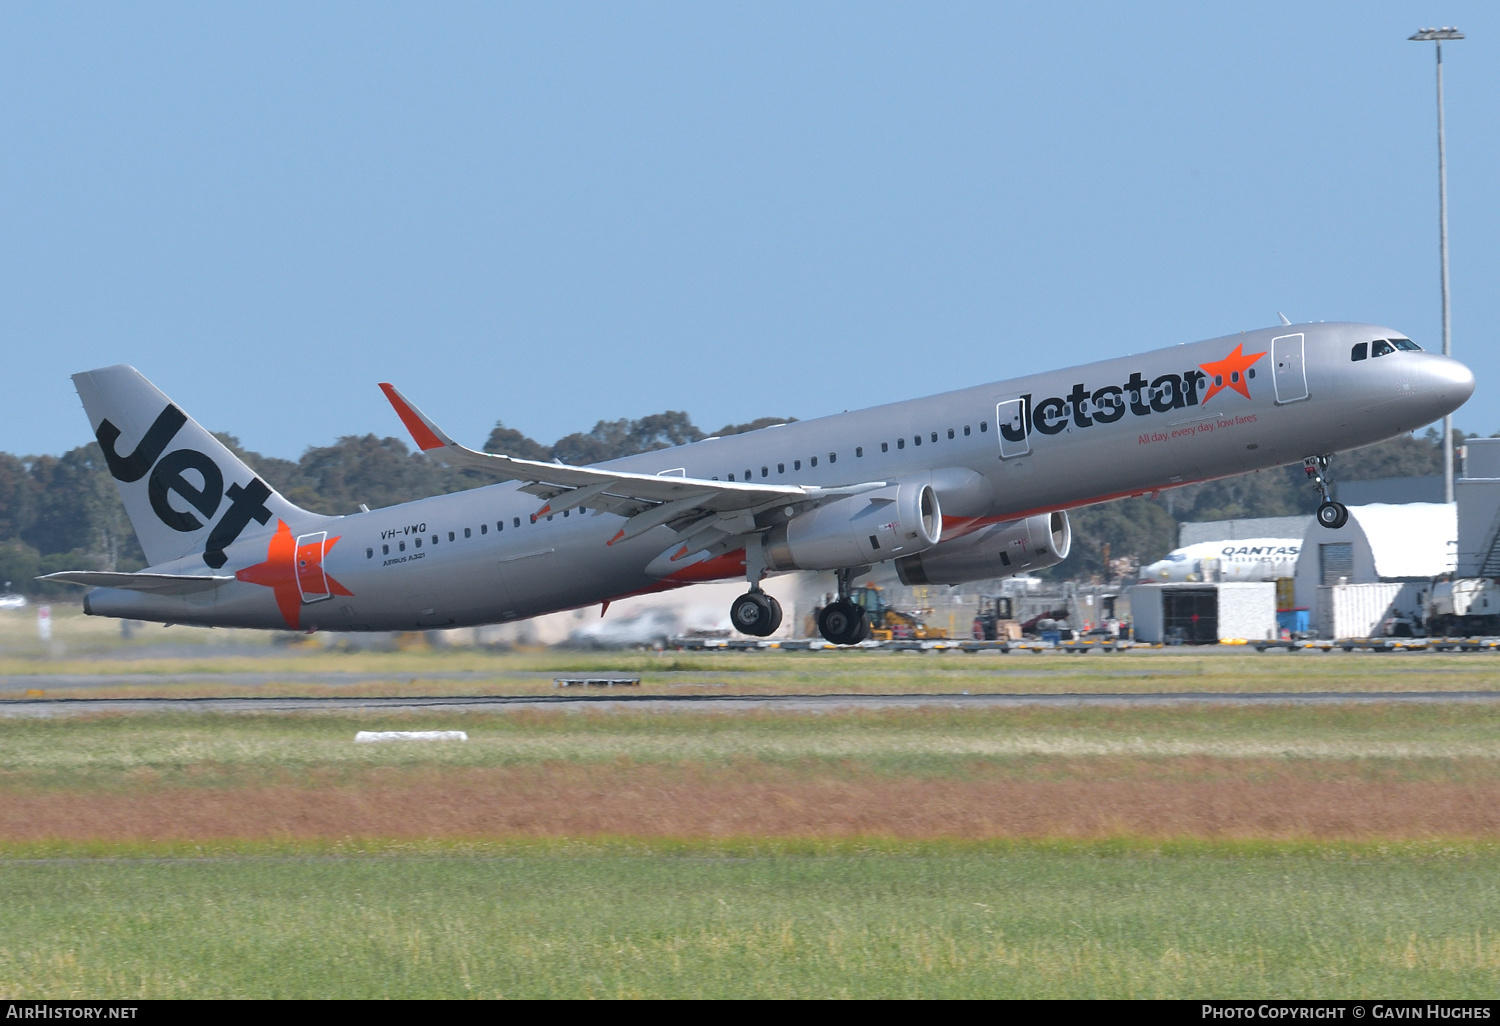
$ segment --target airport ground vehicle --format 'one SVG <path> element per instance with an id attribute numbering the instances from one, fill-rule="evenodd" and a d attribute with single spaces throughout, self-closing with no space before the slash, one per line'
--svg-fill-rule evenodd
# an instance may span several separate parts
<path id="1" fill-rule="evenodd" d="M 850 597 L 863 611 L 870 628 L 870 637 L 876 640 L 926 640 L 947 639 L 948 630 L 927 625 L 916 611 L 898 609 L 887 603 L 885 590 L 873 585 L 865 585 L 854 588 Z"/>
<path id="2" fill-rule="evenodd" d="M 1328 496 L 1326 470 L 1331 454 L 1402 434 L 1450 414 L 1472 395 L 1475 377 L 1462 363 L 1421 349 L 1398 332 L 1366 323 L 1310 323 L 1261 329 L 645 453 L 584 468 L 478 452 L 457 443 L 388 384 L 381 387 L 421 451 L 452 465 L 489 474 L 498 484 L 344 516 L 313 514 L 284 498 L 133 368 L 121 365 L 74 374 L 75 386 L 150 566 L 139 573 L 69 570 L 47 578 L 93 587 L 83 603 L 90 614 L 170 623 L 311 631 L 401 631 L 505 622 L 711 580 L 744 579 L 749 589 L 731 604 L 730 620 L 741 633 L 767 637 L 781 622 L 780 606 L 760 588 L 765 575 L 796 570 L 833 571 L 838 597 L 819 614 L 819 631 L 831 643 L 854 644 L 869 629 L 863 608 L 851 599 L 853 578 L 872 564 L 891 562 L 905 585 L 958 584 L 1044 569 L 1065 559 L 1071 543 L 1067 509 L 1301 461 L 1311 469 L 1322 498 L 1318 522 L 1337 527 L 1348 513 Z"/>
<path id="3" fill-rule="evenodd" d="M 979 607 L 972 624 L 972 636 L 974 640 L 994 641 L 999 640 L 1020 640 L 1022 636 L 1020 625 L 1013 617 L 1014 605 L 1012 597 L 1003 595 L 988 595 L 980 597 Z"/>
<path id="4" fill-rule="evenodd" d="M 1427 633 L 1433 636 L 1493 635 L 1500 632 L 1500 584 L 1487 578 L 1460 578 L 1436 581 L 1428 592 L 1424 619 Z"/>

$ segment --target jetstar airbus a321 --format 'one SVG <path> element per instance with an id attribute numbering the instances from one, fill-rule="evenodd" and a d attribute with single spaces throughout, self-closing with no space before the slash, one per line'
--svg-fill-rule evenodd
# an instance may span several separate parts
<path id="1" fill-rule="evenodd" d="M 71 571 L 45 577 L 88 586 L 87 613 L 182 624 L 303 630 L 384 631 L 502 622 L 705 581 L 743 577 L 749 588 L 730 608 L 737 630 L 762 637 L 778 629 L 782 610 L 760 587 L 765 575 L 798 570 L 836 571 L 840 597 L 821 612 L 819 632 L 833 644 L 857 643 L 869 634 L 862 610 L 848 599 L 850 578 L 889 560 L 907 584 L 956 584 L 1035 570 L 1065 559 L 1071 543 L 1067 509 L 1301 461 L 1323 496 L 1318 521 L 1337 528 L 1348 513 L 1327 497 L 1329 455 L 1408 432 L 1456 410 L 1473 392 L 1472 372 L 1452 359 L 1423 351 L 1400 332 L 1366 323 L 1318 323 L 1259 330 L 651 452 L 583 468 L 476 452 L 456 443 L 390 385 L 380 386 L 421 450 L 456 467 L 487 471 L 503 483 L 346 516 L 324 516 L 301 509 L 276 492 L 133 368 L 117 366 L 76 374 L 73 379 L 151 567 L 139 573 Z"/>

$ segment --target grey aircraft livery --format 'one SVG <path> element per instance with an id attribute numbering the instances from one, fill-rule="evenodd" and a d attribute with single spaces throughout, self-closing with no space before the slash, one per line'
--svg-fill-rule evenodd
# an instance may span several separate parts
<path id="1" fill-rule="evenodd" d="M 499 483 L 343 517 L 315 514 L 287 501 L 133 368 L 121 365 L 80 373 L 72 378 L 150 565 L 144 572 L 67 571 L 44 577 L 92 587 L 83 602 L 89 614 L 173 623 L 311 631 L 394 631 L 503 622 L 706 581 L 742 577 L 749 587 L 729 610 L 736 630 L 764 637 L 778 628 L 782 609 L 760 586 L 766 575 L 798 570 L 835 571 L 840 595 L 819 615 L 819 631 L 830 643 L 853 644 L 869 636 L 862 609 L 848 599 L 851 579 L 888 560 L 906 584 L 956 584 L 1040 569 L 1065 559 L 1071 539 L 1067 509 L 1297 462 L 1322 494 L 1318 522 L 1341 527 L 1348 511 L 1328 498 L 1329 456 L 1410 431 L 1455 411 L 1473 393 L 1474 377 L 1462 363 L 1425 351 L 1397 331 L 1359 323 L 1316 323 L 1259 330 L 631 456 L 585 468 L 477 452 L 456 443 L 390 385 L 380 385 L 421 451 L 452 466 L 485 472 Z"/>

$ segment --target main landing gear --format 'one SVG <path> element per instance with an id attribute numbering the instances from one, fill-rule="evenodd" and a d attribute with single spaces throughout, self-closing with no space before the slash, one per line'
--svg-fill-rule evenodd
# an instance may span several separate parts
<path id="1" fill-rule="evenodd" d="M 818 614 L 818 629 L 824 639 L 836 645 L 855 645 L 870 637 L 870 627 L 864 608 L 850 600 L 850 570 L 841 570 L 837 572 L 838 598 Z"/>
<path id="2" fill-rule="evenodd" d="M 736 599 L 731 605 L 730 618 L 735 629 L 743 633 L 758 637 L 767 637 L 776 631 L 781 624 L 783 616 L 782 608 L 777 600 L 760 589 L 758 585 L 752 586 L 752 590 Z"/>
<path id="3" fill-rule="evenodd" d="M 739 632 L 757 637 L 767 637 L 776 631 L 782 623 L 783 614 L 780 604 L 761 589 L 760 582 L 765 572 L 765 557 L 759 538 L 751 538 L 746 542 L 745 555 L 746 575 L 750 590 L 736 599 L 731 605 L 730 616 L 732 626 Z"/>
<path id="4" fill-rule="evenodd" d="M 1316 512 L 1316 519 L 1321 526 L 1331 529 L 1342 528 L 1350 518 L 1347 507 L 1331 499 L 1329 489 L 1329 467 L 1331 456 L 1326 455 L 1305 458 L 1304 467 L 1307 477 L 1312 479 L 1319 489 L 1322 500 Z"/>

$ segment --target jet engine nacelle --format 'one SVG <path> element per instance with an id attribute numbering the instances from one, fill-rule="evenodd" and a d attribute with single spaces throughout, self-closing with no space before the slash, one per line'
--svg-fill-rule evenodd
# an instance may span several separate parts
<path id="1" fill-rule="evenodd" d="M 950 585 L 1006 576 L 1053 566 L 1067 557 L 1071 544 L 1071 528 L 1066 512 L 1055 511 L 995 526 L 894 561 L 900 580 L 907 585 Z"/>
<path id="2" fill-rule="evenodd" d="M 804 513 L 768 532 L 763 545 L 769 571 L 844 569 L 893 559 L 932 548 L 940 541 L 942 520 L 938 496 L 930 483 L 907 482 L 843 499 Z"/>

